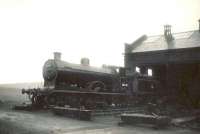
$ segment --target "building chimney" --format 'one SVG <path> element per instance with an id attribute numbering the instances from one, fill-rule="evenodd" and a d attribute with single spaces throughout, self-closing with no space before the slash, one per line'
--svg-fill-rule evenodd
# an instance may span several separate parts
<path id="1" fill-rule="evenodd" d="M 171 34 L 171 25 L 164 25 L 164 35 L 166 36 L 170 36 Z"/>
<path id="2" fill-rule="evenodd" d="M 171 31 L 171 25 L 164 25 L 164 34 L 165 38 L 167 41 L 168 42 L 172 40 L 173 40 L 173 39 Z"/>
<path id="3" fill-rule="evenodd" d="M 199 22 L 199 33 L 200 31 L 200 19 L 198 20 Z"/>
<path id="4" fill-rule="evenodd" d="M 61 53 L 59 52 L 54 52 L 54 60 L 61 60 Z"/>

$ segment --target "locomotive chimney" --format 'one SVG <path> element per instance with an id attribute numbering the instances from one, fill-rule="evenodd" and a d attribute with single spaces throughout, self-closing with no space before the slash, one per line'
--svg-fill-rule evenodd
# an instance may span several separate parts
<path id="1" fill-rule="evenodd" d="M 87 58 L 81 58 L 81 65 L 88 66 L 89 66 L 90 62 L 89 64 L 89 59 Z"/>
<path id="2" fill-rule="evenodd" d="M 54 52 L 54 60 L 61 60 L 61 53 L 59 52 Z"/>

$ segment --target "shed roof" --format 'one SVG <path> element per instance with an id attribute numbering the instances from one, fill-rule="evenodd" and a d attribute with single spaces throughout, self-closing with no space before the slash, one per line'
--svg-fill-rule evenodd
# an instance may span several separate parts
<path id="1" fill-rule="evenodd" d="M 187 48 L 191 48 L 200 47 L 200 33 L 197 29 L 196 31 L 190 31 L 178 33 L 174 33 L 173 36 L 174 39 L 172 41 L 168 42 L 166 40 L 164 35 L 162 35 L 150 36 L 145 38 L 141 41 L 136 41 L 131 44 L 127 44 L 133 47 L 132 48 L 131 53 L 136 53 L 152 51 L 169 50 Z"/>

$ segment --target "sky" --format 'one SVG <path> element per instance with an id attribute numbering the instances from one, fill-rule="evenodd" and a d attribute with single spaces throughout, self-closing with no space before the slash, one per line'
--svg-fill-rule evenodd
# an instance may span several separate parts
<path id="1" fill-rule="evenodd" d="M 124 43 L 131 43 L 144 34 L 151 35 L 163 34 L 163 25 L 168 24 L 172 25 L 172 33 L 180 32 L 198 29 L 198 19 L 200 19 L 200 0 L 0 0 L 0 73 L 0 83 L 34 82 L 43 80 L 42 73 L 42 68 L 45 61 L 50 58 L 53 58 L 53 52 L 57 51 L 62 53 L 62 60 L 74 63 L 79 63 L 82 57 L 89 57 L 91 66 L 100 66 L 104 64 L 110 65 L 123 66 L 123 61 Z"/>

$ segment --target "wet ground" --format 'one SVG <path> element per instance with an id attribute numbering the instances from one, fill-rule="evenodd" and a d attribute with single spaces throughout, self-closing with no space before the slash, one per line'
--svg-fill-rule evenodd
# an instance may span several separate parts
<path id="1" fill-rule="evenodd" d="M 44 111 L 46 110 L 32 112 L 26 111 L 20 111 L 12 110 L 11 107 L 16 104 L 22 103 L 24 101 L 28 99 L 20 94 L 20 90 L 12 88 L 11 89 L 7 88 L 0 88 L 0 101 L 1 99 L 0 106 L 0 134 L 57 134 L 133 134 L 131 133 L 138 134 L 158 134 L 162 133 L 163 134 L 198 134 L 199 132 L 185 128 L 169 127 L 169 128 L 157 130 L 152 128 L 152 126 L 118 126 L 118 122 L 120 121 L 120 118 L 116 116 L 106 116 L 96 117 L 91 121 L 81 121 L 65 117 L 58 116 L 53 114 L 49 111 Z"/>

